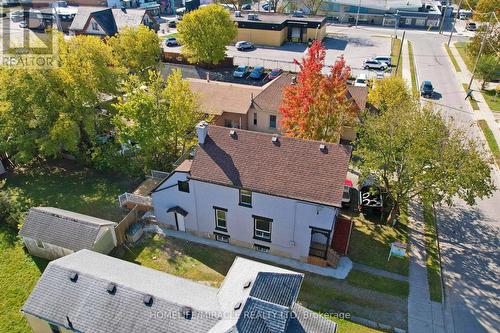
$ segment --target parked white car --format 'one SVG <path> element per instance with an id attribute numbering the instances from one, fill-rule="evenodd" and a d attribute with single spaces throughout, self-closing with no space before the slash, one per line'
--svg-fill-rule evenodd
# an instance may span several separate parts
<path id="1" fill-rule="evenodd" d="M 368 82 L 366 74 L 362 73 L 358 75 L 354 83 L 354 86 L 361 86 L 363 87 L 367 86 L 367 82 Z"/>
<path id="2" fill-rule="evenodd" d="M 368 59 L 364 61 L 362 67 L 365 69 L 369 69 L 384 70 L 388 67 L 386 63 L 371 59 Z"/>
<path id="3" fill-rule="evenodd" d="M 372 59 L 380 62 L 386 63 L 388 67 L 391 67 L 391 57 L 389 56 L 377 56 Z"/>

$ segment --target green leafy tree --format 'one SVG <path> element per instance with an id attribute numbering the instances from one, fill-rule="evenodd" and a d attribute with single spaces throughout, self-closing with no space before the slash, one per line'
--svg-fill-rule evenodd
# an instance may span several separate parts
<path id="1" fill-rule="evenodd" d="M 494 79 L 498 79 L 500 70 L 500 62 L 498 56 L 492 54 L 482 55 L 477 64 L 476 73 L 477 77 L 482 81 L 481 89 L 484 89 L 487 82 L 493 81 Z"/>
<path id="2" fill-rule="evenodd" d="M 190 12 L 183 17 L 182 21 L 179 22 L 177 27 L 179 40 L 182 46 L 181 53 L 186 56 L 191 63 L 204 63 L 217 64 L 226 57 L 226 46 L 236 38 L 237 34 L 237 28 L 235 23 L 231 18 L 228 10 L 217 4 L 212 4 Z"/>
<path id="3" fill-rule="evenodd" d="M 118 93 L 125 71 L 115 60 L 111 47 L 96 37 L 78 36 L 69 40 L 60 39 L 59 44 L 59 67 L 53 69 L 39 70 L 0 68 L 0 85 L 9 89 L 0 89 L 0 150 L 9 153 L 17 163 L 26 163 L 37 157 L 54 157 L 65 151 L 84 158 L 94 143 L 103 100 Z"/>
<path id="4" fill-rule="evenodd" d="M 407 102 L 377 115 L 368 115 L 359 131 L 356 154 L 359 158 L 358 166 L 364 179 L 371 175 L 387 192 L 389 200 L 393 205 L 387 221 L 392 221 L 398 216 L 400 209 L 406 207 L 410 201 L 418 198 L 429 202 L 453 204 L 453 198 L 460 198 L 472 206 L 478 198 L 489 197 L 494 189 L 489 162 L 485 159 L 483 150 L 461 130 L 455 128 L 444 120 L 430 105 L 420 108 L 417 101 L 409 99 Z"/>
<path id="5" fill-rule="evenodd" d="M 411 99 L 412 97 L 408 90 L 407 86 L 404 80 L 396 76 L 391 76 L 380 80 L 377 80 L 374 88 L 369 91 L 368 102 L 380 111 L 383 112 L 389 109 L 393 109 Z"/>
<path id="6" fill-rule="evenodd" d="M 123 67 L 127 68 L 129 72 L 141 75 L 143 74 L 147 76 L 146 69 L 157 67 L 160 57 L 160 41 L 156 32 L 143 25 L 141 25 L 135 28 L 126 28 L 116 35 L 109 39 L 109 44 L 113 48 L 113 53 Z"/>
<path id="7" fill-rule="evenodd" d="M 193 138 L 192 134 L 197 123 L 204 118 L 203 114 L 198 112 L 197 96 L 191 92 L 188 81 L 182 79 L 182 75 L 179 69 L 168 76 L 166 86 L 159 73 L 150 71 L 149 85 L 145 85 L 137 76 L 131 76 L 125 87 L 126 99 L 121 99 L 115 106 L 118 112 L 114 120 L 118 130 L 119 139 L 121 143 L 135 142 L 139 148 L 136 152 L 136 157 L 145 170 L 156 168 L 162 170 L 170 170 L 172 164 L 182 154 Z"/>
<path id="8" fill-rule="evenodd" d="M 494 25 L 492 24 L 489 30 L 487 30 L 487 24 L 482 24 L 484 25 L 479 26 L 476 32 L 467 45 L 467 51 L 474 59 L 479 52 L 483 38 L 484 38 L 485 42 L 483 47 L 482 54 L 498 54 L 500 47 L 500 26 Z"/>
<path id="9" fill-rule="evenodd" d="M 21 202 L 21 198 L 17 192 L 10 190 L 5 189 L 5 181 L 0 181 L 0 223 L 4 224 L 13 229 L 17 228 L 23 221 L 23 203 Z"/>
<path id="10" fill-rule="evenodd" d="M 490 12 L 494 12 L 498 18 L 500 15 L 500 0 L 478 0 L 476 6 L 475 4 L 474 16 L 474 20 L 482 22 L 488 22 L 490 17 Z"/>

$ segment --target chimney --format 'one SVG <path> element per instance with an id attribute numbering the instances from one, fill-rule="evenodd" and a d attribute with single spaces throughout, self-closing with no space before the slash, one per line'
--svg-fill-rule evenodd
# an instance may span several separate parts
<path id="1" fill-rule="evenodd" d="M 203 145 L 205 141 L 208 131 L 208 123 L 204 121 L 202 121 L 196 125 L 196 130 L 198 138 L 198 141 L 200 145 Z"/>

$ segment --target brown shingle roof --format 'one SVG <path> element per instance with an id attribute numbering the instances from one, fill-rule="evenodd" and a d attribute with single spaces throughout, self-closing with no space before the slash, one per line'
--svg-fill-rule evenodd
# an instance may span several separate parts
<path id="1" fill-rule="evenodd" d="M 289 73 L 283 73 L 277 78 L 273 80 L 264 86 L 264 90 L 257 95 L 254 99 L 253 108 L 271 111 L 279 110 L 283 98 L 283 94 L 285 87 L 291 84 L 295 74 Z"/>
<path id="2" fill-rule="evenodd" d="M 362 110 L 366 108 L 367 99 L 368 93 L 368 87 L 356 86 L 348 86 L 348 91 L 359 109 L 360 110 Z"/>
<path id="3" fill-rule="evenodd" d="M 327 153 L 320 151 L 321 142 L 284 137 L 279 137 L 279 144 L 272 144 L 272 135 L 253 131 L 237 130 L 235 139 L 229 135 L 230 129 L 222 127 L 210 125 L 204 145 L 197 147 L 191 170 L 191 178 L 198 180 L 229 186 L 248 189 L 257 192 L 286 197 L 333 206 L 340 206 L 344 182 L 347 174 L 351 151 L 350 147 L 338 144 L 326 143 Z"/>
<path id="4" fill-rule="evenodd" d="M 206 80 L 196 79 L 189 79 L 190 88 L 194 93 L 198 94 L 198 100 L 200 104 L 201 112 L 211 114 L 220 115 L 224 112 L 242 114 L 246 114 L 250 106 L 252 95 L 257 95 L 263 88 L 249 85 L 235 84 L 225 82 L 213 81 L 207 82 Z"/>

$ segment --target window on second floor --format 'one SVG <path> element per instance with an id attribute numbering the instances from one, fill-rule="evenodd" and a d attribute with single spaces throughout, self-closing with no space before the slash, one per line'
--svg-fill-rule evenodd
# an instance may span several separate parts
<path id="1" fill-rule="evenodd" d="M 239 204 L 243 206 L 251 207 L 252 205 L 252 192 L 248 190 L 240 189 L 239 194 Z"/>
<path id="2" fill-rule="evenodd" d="M 97 23 L 96 22 L 92 22 L 91 24 L 92 28 L 92 30 L 94 30 L 98 31 L 99 29 L 99 27 Z"/>
<path id="3" fill-rule="evenodd" d="M 254 112 L 253 117 L 253 124 L 256 125 L 257 125 L 257 112 Z"/>
<path id="4" fill-rule="evenodd" d="M 254 238 L 257 239 L 270 242 L 271 240 L 272 219 L 266 218 L 265 217 L 253 216 L 254 220 Z"/>
<path id="5" fill-rule="evenodd" d="M 41 248 L 45 248 L 43 241 L 39 240 L 37 240 L 36 243 L 37 247 Z"/>
<path id="6" fill-rule="evenodd" d="M 187 181 L 178 181 L 178 189 L 179 191 L 189 193 L 189 182 Z"/>
<path id="7" fill-rule="evenodd" d="M 275 115 L 270 115 L 269 127 L 272 128 L 276 128 L 277 122 L 276 124 L 277 120 L 277 119 Z"/>
<path id="8" fill-rule="evenodd" d="M 216 207 L 214 207 L 215 213 L 215 228 L 216 230 L 227 231 L 227 209 Z"/>

